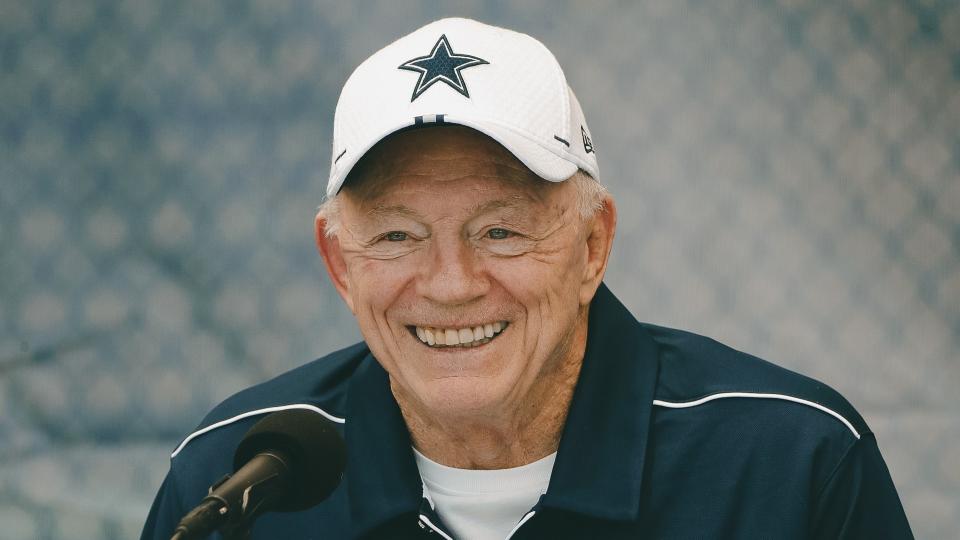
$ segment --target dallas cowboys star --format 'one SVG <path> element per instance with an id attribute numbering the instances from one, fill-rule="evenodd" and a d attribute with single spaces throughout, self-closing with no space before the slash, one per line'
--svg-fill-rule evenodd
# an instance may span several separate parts
<path id="1" fill-rule="evenodd" d="M 469 93 L 461 74 L 463 69 L 489 63 L 487 61 L 475 56 L 454 53 L 445 34 L 438 39 L 429 55 L 412 59 L 399 66 L 398 69 L 413 71 L 420 74 L 411 98 L 411 103 L 436 82 L 441 81 L 469 99 Z"/>

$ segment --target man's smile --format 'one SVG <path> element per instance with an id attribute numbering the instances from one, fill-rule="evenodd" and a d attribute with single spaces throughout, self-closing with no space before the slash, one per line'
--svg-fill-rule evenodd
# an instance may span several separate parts
<path id="1" fill-rule="evenodd" d="M 456 328 L 431 327 L 423 326 L 408 326 L 409 330 L 424 344 L 432 348 L 468 348 L 483 345 L 490 342 L 502 333 L 507 327 L 509 323 L 505 321 L 496 321 L 470 327 Z"/>

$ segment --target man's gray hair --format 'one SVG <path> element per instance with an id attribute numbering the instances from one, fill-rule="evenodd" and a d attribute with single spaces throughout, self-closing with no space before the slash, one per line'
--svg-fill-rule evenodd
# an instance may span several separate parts
<path id="1" fill-rule="evenodd" d="M 608 195 L 608 191 L 605 187 L 582 170 L 578 170 L 565 182 L 573 182 L 577 191 L 577 208 L 581 218 L 585 220 L 592 217 L 603 208 L 604 200 Z M 325 232 L 328 237 L 336 236 L 341 226 L 342 191 L 331 198 L 326 199 L 318 208 L 317 216 L 326 221 Z"/>

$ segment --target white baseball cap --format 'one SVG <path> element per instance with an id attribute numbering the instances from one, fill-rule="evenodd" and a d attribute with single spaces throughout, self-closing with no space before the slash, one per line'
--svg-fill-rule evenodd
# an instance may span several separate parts
<path id="1" fill-rule="evenodd" d="M 543 44 L 528 35 L 462 18 L 449 18 L 433 22 L 381 49 L 356 68 L 343 87 L 335 113 L 331 170 L 326 192 L 330 198 L 339 191 L 350 171 L 367 151 L 386 136 L 401 130 L 422 125 L 457 124 L 477 130 L 499 142 L 539 177 L 552 182 L 564 181 L 580 169 L 599 180 L 599 169 L 590 133 L 579 104 L 554 56 Z"/>

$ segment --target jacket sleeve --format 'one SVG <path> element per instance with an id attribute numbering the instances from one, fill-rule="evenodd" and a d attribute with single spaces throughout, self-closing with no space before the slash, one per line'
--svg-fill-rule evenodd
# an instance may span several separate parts
<path id="1" fill-rule="evenodd" d="M 169 540 L 176 526 L 186 511 L 182 507 L 175 483 L 174 475 L 172 469 L 168 473 L 157 494 L 149 513 L 141 535 L 141 540 Z"/>
<path id="2" fill-rule="evenodd" d="M 861 539 L 913 539 L 912 533 L 900 500 L 872 433 L 866 433 L 852 444 L 820 491 L 816 503 L 811 531 L 811 538 Z"/>

